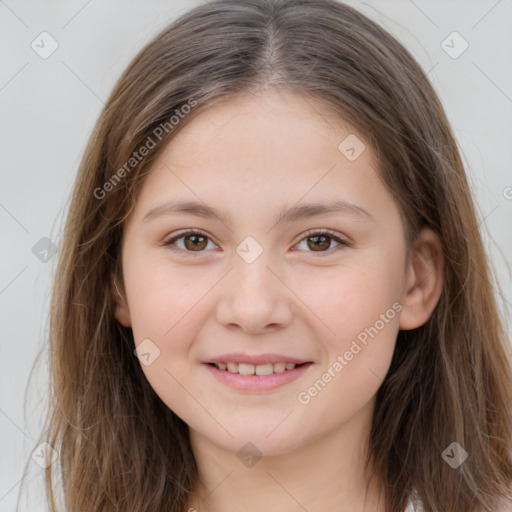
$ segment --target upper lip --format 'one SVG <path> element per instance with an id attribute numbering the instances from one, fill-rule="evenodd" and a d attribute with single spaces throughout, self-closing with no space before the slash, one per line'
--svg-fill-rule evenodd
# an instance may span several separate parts
<path id="1" fill-rule="evenodd" d="M 253 364 L 254 365 L 285 362 L 290 363 L 301 364 L 311 362 L 306 360 L 290 356 L 279 354 L 272 354 L 268 353 L 264 354 L 256 354 L 252 355 L 244 353 L 229 353 L 213 357 L 203 362 L 208 363 L 217 363 L 222 362 L 226 363 L 230 362 L 235 363 Z"/>

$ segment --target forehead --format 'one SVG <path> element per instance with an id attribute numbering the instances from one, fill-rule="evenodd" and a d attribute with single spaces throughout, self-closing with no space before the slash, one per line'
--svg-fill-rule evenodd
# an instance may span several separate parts
<path id="1" fill-rule="evenodd" d="M 272 152 L 277 151 L 288 161 L 299 159 L 303 156 L 310 158 L 328 156 L 333 149 L 337 149 L 339 142 L 355 132 L 334 110 L 318 100 L 302 97 L 289 92 L 279 91 L 272 91 L 262 94 L 242 93 L 210 107 L 203 107 L 190 123 L 172 139 L 163 157 L 184 158 L 206 158 L 215 151 L 216 156 L 222 160 L 234 157 L 240 152 L 263 159 L 266 155 L 277 156 Z M 225 153 L 226 145 L 230 147 L 230 153 Z M 363 135 L 358 135 L 359 139 L 363 139 Z"/>
<path id="2" fill-rule="evenodd" d="M 185 171 L 188 179 L 207 181 L 209 189 L 214 186 L 233 187 L 254 186 L 255 182 L 261 187 L 276 191 L 276 187 L 299 192 L 303 186 L 317 182 L 320 188 L 328 184 L 336 174 L 350 180 L 350 174 L 357 175 L 365 174 L 367 179 L 374 178 L 376 163 L 371 149 L 362 135 L 358 133 L 330 108 L 318 101 L 303 98 L 288 92 L 273 92 L 262 95 L 241 94 L 214 106 L 203 108 L 170 142 L 153 165 L 154 170 L 160 169 L 160 174 L 165 174 L 165 168 L 172 169 L 177 173 Z M 355 148 L 357 159 L 346 158 L 354 155 Z M 336 172 L 329 172 L 334 167 Z M 323 180 L 325 174 L 329 179 Z"/>

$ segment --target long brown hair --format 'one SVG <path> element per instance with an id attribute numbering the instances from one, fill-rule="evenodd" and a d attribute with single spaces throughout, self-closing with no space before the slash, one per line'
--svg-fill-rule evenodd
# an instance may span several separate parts
<path id="1" fill-rule="evenodd" d="M 186 424 L 164 404 L 149 385 L 135 356 L 132 332 L 115 321 L 111 277 L 121 280 L 120 243 L 123 227 L 152 163 L 167 143 L 203 109 L 241 92 L 276 88 L 320 100 L 366 137 L 379 161 L 379 172 L 398 204 L 410 242 L 424 225 L 434 230 L 443 242 L 444 288 L 435 312 L 423 327 L 399 333 L 391 366 L 378 392 L 367 458 L 386 487 L 386 512 L 402 512 L 414 492 L 427 512 L 496 512 L 499 500 L 508 495 L 512 478 L 511 363 L 507 336 L 499 317 L 490 272 L 464 167 L 443 108 L 424 72 L 406 49 L 384 30 L 356 10 L 333 0 L 213 0 L 184 14 L 141 50 L 118 80 L 96 124 L 79 168 L 60 251 L 51 304 L 49 341 L 50 377 L 49 409 L 41 441 L 47 441 L 60 456 L 46 471 L 46 486 L 50 511 L 59 511 L 56 472 L 60 468 L 63 508 L 66 512 L 151 511 L 184 512 L 198 477 Z M 456 469 L 446 463 L 441 454 L 455 441 L 468 452 L 468 459 Z"/>

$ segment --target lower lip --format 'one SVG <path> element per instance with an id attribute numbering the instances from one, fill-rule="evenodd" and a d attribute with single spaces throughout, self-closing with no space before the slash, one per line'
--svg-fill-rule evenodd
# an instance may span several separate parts
<path id="1" fill-rule="evenodd" d="M 272 390 L 295 380 L 305 373 L 313 363 L 307 363 L 293 369 L 278 373 L 274 373 L 267 375 L 243 375 L 236 373 L 232 373 L 226 370 L 220 370 L 213 366 L 203 363 L 210 372 L 221 382 L 235 389 L 246 391 L 253 391 Z"/>

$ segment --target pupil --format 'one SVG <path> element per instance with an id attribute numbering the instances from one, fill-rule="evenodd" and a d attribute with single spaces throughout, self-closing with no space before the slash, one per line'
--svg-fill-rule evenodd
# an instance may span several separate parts
<path id="1" fill-rule="evenodd" d="M 329 240 L 328 237 L 322 236 L 314 236 L 309 238 L 311 239 L 309 240 L 315 240 L 315 244 L 309 247 L 314 249 L 312 250 L 315 250 L 319 248 L 328 248 L 330 244 L 328 241 Z M 317 245 L 315 245 L 318 241 L 319 240 L 323 240 L 323 246 Z M 327 241 L 327 244 L 324 243 Z"/>
<path id="2" fill-rule="evenodd" d="M 187 243 L 189 241 L 192 239 L 196 240 L 191 244 L 192 249 L 193 248 L 204 248 L 201 246 L 201 242 L 200 241 L 198 246 L 197 241 L 197 239 L 202 239 L 204 244 L 205 237 L 204 237 L 201 235 L 190 235 L 185 238 L 185 246 L 186 244 L 187 248 L 190 248 Z"/>

